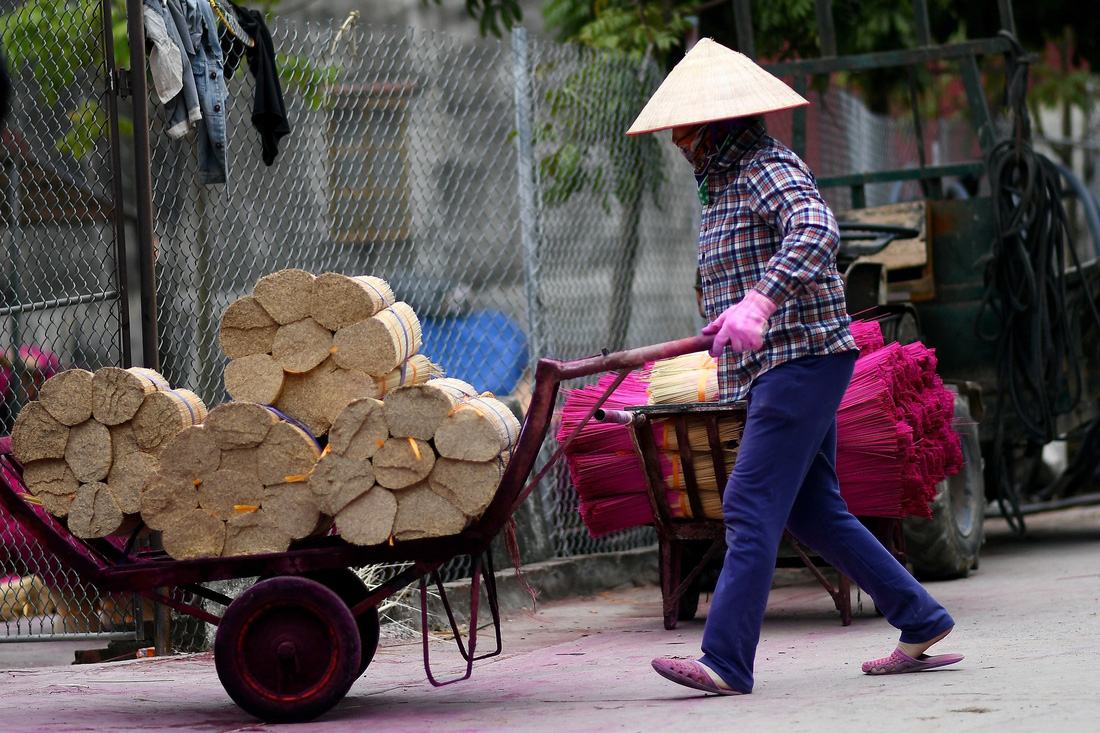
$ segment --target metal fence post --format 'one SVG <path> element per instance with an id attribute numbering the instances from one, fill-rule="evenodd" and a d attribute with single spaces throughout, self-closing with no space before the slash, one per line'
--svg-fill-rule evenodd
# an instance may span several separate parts
<path id="1" fill-rule="evenodd" d="M 125 193 L 123 181 L 121 149 L 122 140 L 119 122 L 120 72 L 115 59 L 111 0 L 101 0 L 102 36 L 107 91 L 109 148 L 111 177 L 111 190 L 114 201 L 113 219 L 115 231 L 116 275 L 118 283 L 120 328 L 119 343 L 122 366 L 126 368 L 133 366 L 130 314 L 129 263 L 126 241 Z"/>
<path id="2" fill-rule="evenodd" d="M 150 123 L 148 113 L 148 88 L 145 69 L 145 41 L 142 3 L 138 0 L 126 0 L 127 32 L 131 53 L 131 66 L 130 79 L 133 115 L 135 162 L 135 200 L 137 212 L 141 305 L 142 366 L 159 370 L 159 361 L 154 264 L 155 259 L 150 164 Z"/>
<path id="3" fill-rule="evenodd" d="M 521 235 L 524 258 L 524 266 L 529 326 L 528 330 L 529 360 L 534 364 L 543 354 L 542 317 L 540 291 L 540 258 L 539 203 L 534 155 L 533 126 L 533 96 L 530 70 L 528 38 L 526 28 L 518 27 L 513 30 L 512 38 L 514 75 L 515 85 L 514 90 L 517 143 L 517 160 L 519 184 Z"/>
<path id="4" fill-rule="evenodd" d="M 130 46 L 130 79 L 132 98 L 135 158 L 135 200 L 137 209 L 141 310 L 142 363 L 146 368 L 159 369 L 159 342 L 157 328 L 154 237 L 152 207 L 152 194 L 148 105 L 148 89 L 145 67 L 145 40 L 142 4 L 140 0 L 126 0 L 127 34 Z M 171 654 L 171 622 L 168 607 L 158 603 L 154 607 L 154 645 L 157 656 Z M 160 549 L 160 533 L 154 533 L 150 541 L 155 549 Z"/>
<path id="5" fill-rule="evenodd" d="M 15 156 L 10 156 L 5 162 L 8 189 L 5 193 L 11 220 L 8 230 L 6 260 L 7 267 L 4 298 L 4 304 L 7 308 L 13 353 L 11 379 L 14 384 L 22 384 L 26 368 L 22 359 L 18 358 L 20 346 L 23 340 L 21 319 L 22 315 L 18 307 L 24 300 L 19 276 L 23 266 L 22 259 L 23 234 L 21 222 L 23 216 L 22 203 L 22 172 L 19 159 Z M 19 391 L 12 390 L 17 400 L 13 405 L 13 414 L 17 414 L 22 407 Z M 0 394 L 0 401 L 4 400 L 4 395 Z"/>
<path id="6" fill-rule="evenodd" d="M 543 309 L 540 292 L 541 262 L 540 207 L 534 150 L 534 105 L 527 30 L 519 26 L 513 30 L 514 97 L 517 147 L 517 166 L 521 227 L 528 320 L 528 354 L 531 374 L 534 365 L 546 349 L 543 330 Z M 546 513 L 548 487 L 544 484 L 524 503 L 517 515 L 527 561 L 541 560 L 554 556 L 558 548 L 553 540 L 554 529 L 546 520 Z M 550 445 L 546 442 L 540 451 L 539 466 L 548 460 Z"/>

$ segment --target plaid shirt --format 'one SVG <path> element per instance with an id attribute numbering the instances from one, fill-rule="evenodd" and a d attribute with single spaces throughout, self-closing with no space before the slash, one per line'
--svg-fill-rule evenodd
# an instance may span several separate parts
<path id="1" fill-rule="evenodd" d="M 761 124 L 731 132 L 722 149 L 704 172 L 710 203 L 703 207 L 699 245 L 699 258 L 705 311 L 711 320 L 741 299 L 753 287 L 779 305 L 760 350 L 738 354 L 727 349 L 720 359 L 720 399 L 725 400 L 743 399 L 754 379 L 772 367 L 803 356 L 832 354 L 856 349 L 845 304 L 843 281 L 835 265 L 840 235 L 833 215 L 821 197 L 813 175 L 799 156 L 765 133 Z"/>

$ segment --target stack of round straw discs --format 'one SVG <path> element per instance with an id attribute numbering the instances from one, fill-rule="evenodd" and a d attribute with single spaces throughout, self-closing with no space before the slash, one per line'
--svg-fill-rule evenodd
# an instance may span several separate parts
<path id="1" fill-rule="evenodd" d="M 56 374 L 44 383 L 37 399 L 22 409 L 12 429 L 12 453 L 24 466 L 24 484 L 50 514 L 66 520 L 69 530 L 80 538 L 99 538 L 135 528 L 140 505 L 139 494 L 147 476 L 158 469 L 161 452 L 172 438 L 187 427 L 200 423 L 206 416 L 206 407 L 198 396 L 185 389 L 172 389 L 162 376 L 149 369 L 105 367 L 93 372 L 74 368 Z"/>
<path id="2" fill-rule="evenodd" d="M 353 402 L 339 415 L 329 435 L 329 447 L 310 479 L 310 486 L 324 511 L 331 513 L 342 538 L 359 545 L 456 534 L 480 516 L 492 501 L 519 430 L 518 421 L 506 406 L 491 397 L 477 395 L 475 388 L 461 380 L 440 378 L 395 389 L 382 400 L 366 399 Z M 461 449 L 440 449 L 439 440 L 445 435 L 444 446 L 462 443 Z M 449 431 L 461 431 L 465 437 L 458 441 Z"/>
<path id="3" fill-rule="evenodd" d="M 382 279 L 369 276 L 352 277 L 330 272 L 317 276 L 299 269 L 286 269 L 264 276 L 255 284 L 252 294 L 232 302 L 223 315 L 219 336 L 222 349 L 231 360 L 224 373 L 226 391 L 236 400 L 271 405 L 306 425 L 315 436 L 325 435 L 341 409 L 353 400 L 367 397 L 378 398 L 399 385 L 426 381 L 436 370 L 427 358 L 417 353 L 421 345 L 421 326 L 411 306 L 397 300 L 388 284 Z"/>
<path id="4" fill-rule="evenodd" d="M 286 421 L 261 404 L 232 401 L 215 407 L 202 425 L 191 426 L 174 437 L 164 449 L 159 470 L 149 476 L 140 494 L 141 517 L 148 527 L 161 531 L 165 551 L 175 559 L 238 555 L 286 551 L 291 542 L 325 530 L 329 525 L 306 486 L 306 481 L 320 457 L 319 445 L 306 431 Z"/>

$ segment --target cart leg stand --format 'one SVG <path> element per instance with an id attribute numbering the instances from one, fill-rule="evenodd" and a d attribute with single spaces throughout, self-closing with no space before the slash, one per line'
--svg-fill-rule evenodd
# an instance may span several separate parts
<path id="1" fill-rule="evenodd" d="M 681 596 L 676 592 L 680 582 L 680 567 L 682 556 L 682 549 L 679 543 L 673 540 L 662 538 L 659 543 L 660 578 L 662 597 L 662 610 L 665 628 L 670 630 L 675 628 L 679 619 Z"/>
<path id="2" fill-rule="evenodd" d="M 662 596 L 662 612 L 665 629 L 670 630 L 676 628 L 678 621 L 690 620 L 695 617 L 699 602 L 701 574 L 708 566 L 725 548 L 724 539 L 720 538 L 708 540 L 704 538 L 684 540 L 661 533 L 658 538 L 659 568 Z M 706 543 L 706 550 L 700 554 L 697 549 Z"/>
<path id="3" fill-rule="evenodd" d="M 159 602 L 155 602 L 153 606 L 153 628 L 155 653 L 157 658 L 172 655 L 171 628 L 171 619 L 169 607 Z M 161 533 L 157 531 L 150 534 L 150 550 L 162 550 L 163 546 Z M 167 595 L 171 591 L 167 588 L 158 588 L 156 592 L 162 595 Z"/>
<path id="4" fill-rule="evenodd" d="M 836 608 L 841 616 L 842 625 L 847 626 L 851 624 L 852 617 L 851 606 L 851 583 L 849 578 L 837 569 L 837 581 L 835 585 L 825 576 L 819 564 L 828 567 L 823 561 L 819 563 L 810 557 L 790 532 L 785 530 L 783 534 L 783 540 L 794 552 L 797 557 L 797 562 L 788 565 L 792 567 L 805 567 L 818 581 L 825 589 L 832 599 Z"/>

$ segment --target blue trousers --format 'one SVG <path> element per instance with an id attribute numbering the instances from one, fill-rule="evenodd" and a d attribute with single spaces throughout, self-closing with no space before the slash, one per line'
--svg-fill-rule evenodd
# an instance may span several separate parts
<path id="1" fill-rule="evenodd" d="M 901 642 L 923 643 L 955 625 L 949 614 L 848 510 L 841 496 L 835 468 L 837 409 L 853 373 L 856 351 L 843 354 L 800 358 L 774 368 L 757 378 L 750 390 L 743 439 L 722 499 L 727 551 L 705 623 L 701 659 L 735 690 L 745 693 L 752 691 L 754 659 L 784 527 L 868 594 L 888 621 L 901 631 Z"/>

